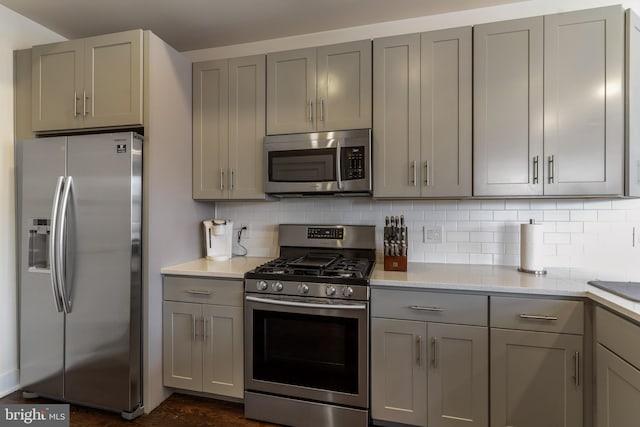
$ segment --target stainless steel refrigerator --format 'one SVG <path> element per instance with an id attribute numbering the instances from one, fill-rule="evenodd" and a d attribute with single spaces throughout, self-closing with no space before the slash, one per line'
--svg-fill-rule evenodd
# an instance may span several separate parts
<path id="1" fill-rule="evenodd" d="M 142 137 L 132 132 L 51 137 L 20 141 L 16 145 L 16 183 L 19 265 L 20 384 L 26 396 L 42 396 L 73 403 L 119 412 L 126 418 L 134 418 L 142 413 L 141 325 L 142 307 L 141 289 L 142 279 L 141 247 L 142 211 Z"/>

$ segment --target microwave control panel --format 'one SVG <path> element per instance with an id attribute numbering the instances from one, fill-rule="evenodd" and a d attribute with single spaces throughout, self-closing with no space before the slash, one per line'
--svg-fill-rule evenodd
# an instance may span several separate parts
<path id="1" fill-rule="evenodd" d="M 365 151 L 364 146 L 359 146 L 357 147 L 341 147 L 341 157 L 343 161 L 341 168 L 342 178 L 345 180 L 365 179 Z"/>

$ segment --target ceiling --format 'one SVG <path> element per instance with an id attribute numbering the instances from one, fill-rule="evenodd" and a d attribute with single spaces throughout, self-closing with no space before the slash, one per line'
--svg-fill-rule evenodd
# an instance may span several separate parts
<path id="1" fill-rule="evenodd" d="M 69 39 L 79 38 L 138 28 L 152 31 L 179 51 L 186 51 L 251 42 L 409 18 L 517 2 L 522 0 L 0 0 L 3 5 Z"/>

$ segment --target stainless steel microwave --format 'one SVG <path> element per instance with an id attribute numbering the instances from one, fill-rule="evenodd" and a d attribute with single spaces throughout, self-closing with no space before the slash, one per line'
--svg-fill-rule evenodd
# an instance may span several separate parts
<path id="1" fill-rule="evenodd" d="M 366 129 L 344 131 L 266 136 L 264 140 L 265 177 L 265 192 L 275 196 L 288 197 L 322 195 L 343 195 L 347 196 L 364 195 L 372 195 L 372 182 L 371 129 Z"/>

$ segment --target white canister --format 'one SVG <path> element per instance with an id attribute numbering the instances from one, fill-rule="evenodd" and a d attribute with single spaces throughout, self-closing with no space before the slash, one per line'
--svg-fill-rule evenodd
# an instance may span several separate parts
<path id="1" fill-rule="evenodd" d="M 522 272 L 539 275 L 543 275 L 547 273 L 543 265 L 543 224 L 536 224 L 532 218 L 528 224 L 521 224 L 520 233 L 520 266 L 517 270 Z"/>

